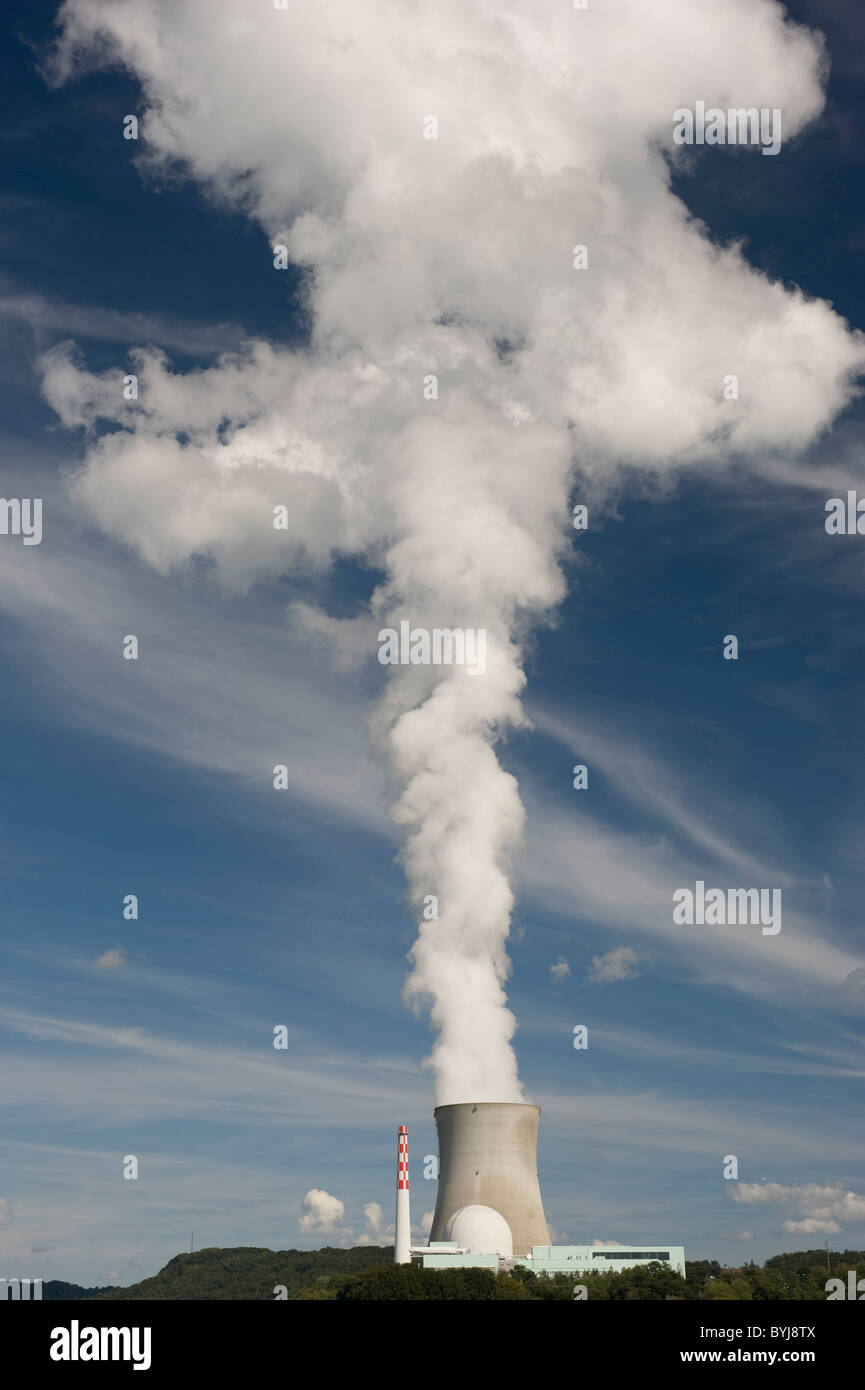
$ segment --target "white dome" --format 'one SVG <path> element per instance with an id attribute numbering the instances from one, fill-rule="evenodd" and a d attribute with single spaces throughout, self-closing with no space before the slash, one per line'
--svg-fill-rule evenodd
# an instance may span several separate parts
<path id="1" fill-rule="evenodd" d="M 445 1239 L 456 1243 L 472 1254 L 496 1254 L 504 1258 L 511 1258 L 513 1254 L 513 1243 L 511 1230 L 505 1218 L 497 1211 L 485 1205 L 468 1205 L 461 1208 L 450 1217 L 446 1225 Z"/>

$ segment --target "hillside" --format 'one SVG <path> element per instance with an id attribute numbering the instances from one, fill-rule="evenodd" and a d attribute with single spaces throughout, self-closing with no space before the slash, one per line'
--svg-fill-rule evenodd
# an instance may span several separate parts
<path id="1" fill-rule="evenodd" d="M 310 1251 L 290 1250 L 276 1251 L 256 1247 L 212 1248 L 175 1256 L 156 1275 L 130 1286 L 97 1295 L 97 1300 L 273 1300 L 276 1286 L 285 1286 L 289 1300 L 302 1288 L 313 1286 L 317 1279 L 333 1275 L 346 1275 L 393 1260 L 393 1247 L 362 1246 L 349 1249 L 326 1248 Z"/>
<path id="2" fill-rule="evenodd" d="M 358 1246 L 350 1249 L 290 1250 L 276 1251 L 254 1247 L 210 1248 L 174 1257 L 159 1273 L 136 1284 L 95 1294 L 94 1301 L 189 1300 L 274 1300 L 276 1286 L 284 1286 L 289 1300 L 367 1301 L 400 1300 L 573 1299 L 575 1281 L 586 1284 L 590 1300 L 732 1300 L 759 1301 L 826 1300 L 826 1250 L 791 1252 L 769 1258 L 763 1266 L 724 1267 L 714 1261 L 687 1262 L 687 1280 L 660 1266 L 579 1276 L 565 1275 L 538 1279 L 526 1269 L 496 1276 L 482 1270 L 425 1271 L 418 1265 L 394 1266 L 393 1247 Z M 828 1252 L 833 1275 L 857 1266 L 859 1277 L 865 1276 L 865 1251 Z M 88 1297 L 87 1291 L 53 1296 Z"/>

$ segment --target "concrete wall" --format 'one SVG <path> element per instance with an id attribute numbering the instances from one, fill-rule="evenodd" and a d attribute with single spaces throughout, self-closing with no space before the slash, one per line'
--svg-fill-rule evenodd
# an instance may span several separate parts
<path id="1" fill-rule="evenodd" d="M 439 1137 L 439 1187 L 430 1241 L 444 1241 L 447 1221 L 461 1207 L 474 1204 L 486 1205 L 501 1213 L 512 1230 L 514 1256 L 527 1256 L 534 1245 L 548 1245 L 549 1234 L 542 1206 L 537 1173 L 537 1136 L 540 1111 L 539 1106 L 503 1103 L 468 1103 L 437 1107 L 434 1113 Z"/>

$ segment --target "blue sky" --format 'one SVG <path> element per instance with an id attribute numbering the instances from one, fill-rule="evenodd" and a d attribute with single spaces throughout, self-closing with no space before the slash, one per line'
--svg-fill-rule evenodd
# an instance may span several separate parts
<path id="1" fill-rule="evenodd" d="M 84 513 L 66 487 L 88 444 L 81 430 L 65 429 L 42 396 L 37 356 L 71 338 L 94 373 L 116 366 L 137 343 L 157 343 L 185 373 L 252 336 L 288 346 L 305 342 L 298 274 L 274 275 L 263 230 L 188 180 L 161 180 L 135 168 L 115 126 L 141 102 L 133 74 L 94 72 L 50 90 L 33 65 L 56 8 L 35 2 L 9 6 L 2 146 L 3 268 L 0 284 L 4 495 L 44 497 L 44 542 L 35 548 L 1 536 L 2 876 L 0 1247 L 6 1276 L 130 1282 L 153 1272 L 195 1236 L 196 1245 L 313 1246 L 362 1238 L 368 1202 L 392 1219 L 395 1127 L 409 1125 L 415 1222 L 436 1202 L 421 1159 L 435 1150 L 429 1021 L 400 1000 L 414 933 L 385 773 L 367 734 L 370 708 L 385 678 L 373 659 L 348 678 L 292 630 L 287 606 L 301 598 L 345 618 L 360 613 L 381 572 L 347 556 L 317 575 L 264 577 L 245 594 L 225 589 L 204 562 L 161 575 Z M 813 1245 L 864 1246 L 863 1207 L 840 1196 L 863 1192 L 861 1111 L 863 1010 L 862 863 L 862 540 L 824 532 L 833 468 L 859 476 L 863 406 L 854 403 L 800 458 L 802 485 L 741 467 L 685 471 L 659 488 L 623 489 L 566 563 L 569 594 L 529 649 L 525 703 L 532 725 L 499 748 L 527 807 L 526 846 L 516 866 L 509 1000 L 519 1024 L 515 1044 L 527 1096 L 541 1105 L 540 1177 L 547 1215 L 558 1238 L 685 1245 L 687 1255 L 735 1262 Z M 833 65 L 825 113 L 772 160 L 707 148 L 674 187 L 720 243 L 742 238 L 752 264 L 833 304 L 852 325 L 864 328 L 862 161 L 856 102 L 865 62 L 865 26 L 854 5 L 795 4 L 790 14 L 825 29 Z M 783 932 L 673 927 L 669 894 L 694 881 L 783 888 Z M 301 1201 L 322 1188 L 346 1206 L 337 1231 L 300 1230 Z M 631 951 L 629 977 L 599 982 L 593 959 Z M 764 1186 L 744 1203 L 720 1174 L 726 1154 L 738 1155 L 740 1181 Z M 789 1231 L 829 1204 L 838 1230 Z M 124 633 L 141 635 L 139 663 L 118 658 Z M 273 764 L 289 765 L 290 791 L 272 791 Z M 589 792 L 571 789 L 574 763 L 590 766 Z M 721 660 L 724 634 L 740 636 L 739 662 Z M 124 894 L 140 896 L 140 920 L 122 920 Z M 122 1180 L 123 1155 L 139 1156 L 139 1181 Z M 589 1027 L 589 1050 L 571 1047 L 575 1024 Z M 275 1024 L 289 1028 L 287 1052 L 270 1045 Z"/>

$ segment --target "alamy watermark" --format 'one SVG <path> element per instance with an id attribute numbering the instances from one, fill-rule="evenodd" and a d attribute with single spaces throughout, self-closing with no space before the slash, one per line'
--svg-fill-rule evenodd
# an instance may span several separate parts
<path id="1" fill-rule="evenodd" d="M 825 522 L 825 531 L 831 535 L 865 535 L 865 497 L 859 499 L 855 490 L 848 490 L 846 500 L 837 497 L 828 499 L 824 508 L 827 514 Z"/>
<path id="2" fill-rule="evenodd" d="M 825 1283 L 824 1287 L 827 1294 L 827 1301 L 847 1300 L 854 1301 L 865 1301 L 865 1278 L 858 1278 L 856 1270 L 849 1269 L 846 1271 L 847 1277 L 847 1283 L 846 1288 L 842 1279 L 838 1277 L 831 1278 Z"/>
<path id="3" fill-rule="evenodd" d="M 782 928 L 781 889 L 706 889 L 704 881 L 698 880 L 693 891 L 688 888 L 679 888 L 673 892 L 673 922 L 678 925 L 739 925 L 752 924 L 761 925 L 763 935 L 777 935 Z"/>
<path id="4" fill-rule="evenodd" d="M 39 545 L 42 539 L 42 498 L 17 498 L 0 498 L 0 535 L 10 535 L 21 536 L 24 545 Z"/>
<path id="5" fill-rule="evenodd" d="M 483 674 L 486 669 L 486 629 L 412 628 L 408 621 L 400 621 L 399 632 L 393 628 L 382 629 L 378 634 L 379 649 L 378 660 L 382 665 L 465 665 L 469 675 Z"/>
<path id="6" fill-rule="evenodd" d="M 9 1279 L 1 1278 L 0 1283 L 0 1301 L 23 1301 L 42 1300 L 42 1279 Z"/>
<path id="7" fill-rule="evenodd" d="M 81 1326 L 78 1319 L 72 1319 L 70 1327 L 58 1326 L 52 1329 L 49 1356 L 53 1361 L 114 1361 L 131 1362 L 133 1371 L 148 1370 L 151 1365 L 151 1353 L 152 1331 L 150 1327 L 135 1327 Z"/>
<path id="8" fill-rule="evenodd" d="M 762 145 L 762 155 L 777 155 L 781 147 L 782 112 L 780 108 L 733 108 L 725 110 L 713 107 L 706 110 L 704 101 L 696 101 L 694 111 L 681 107 L 673 113 L 674 126 L 673 139 L 677 145 Z"/>

